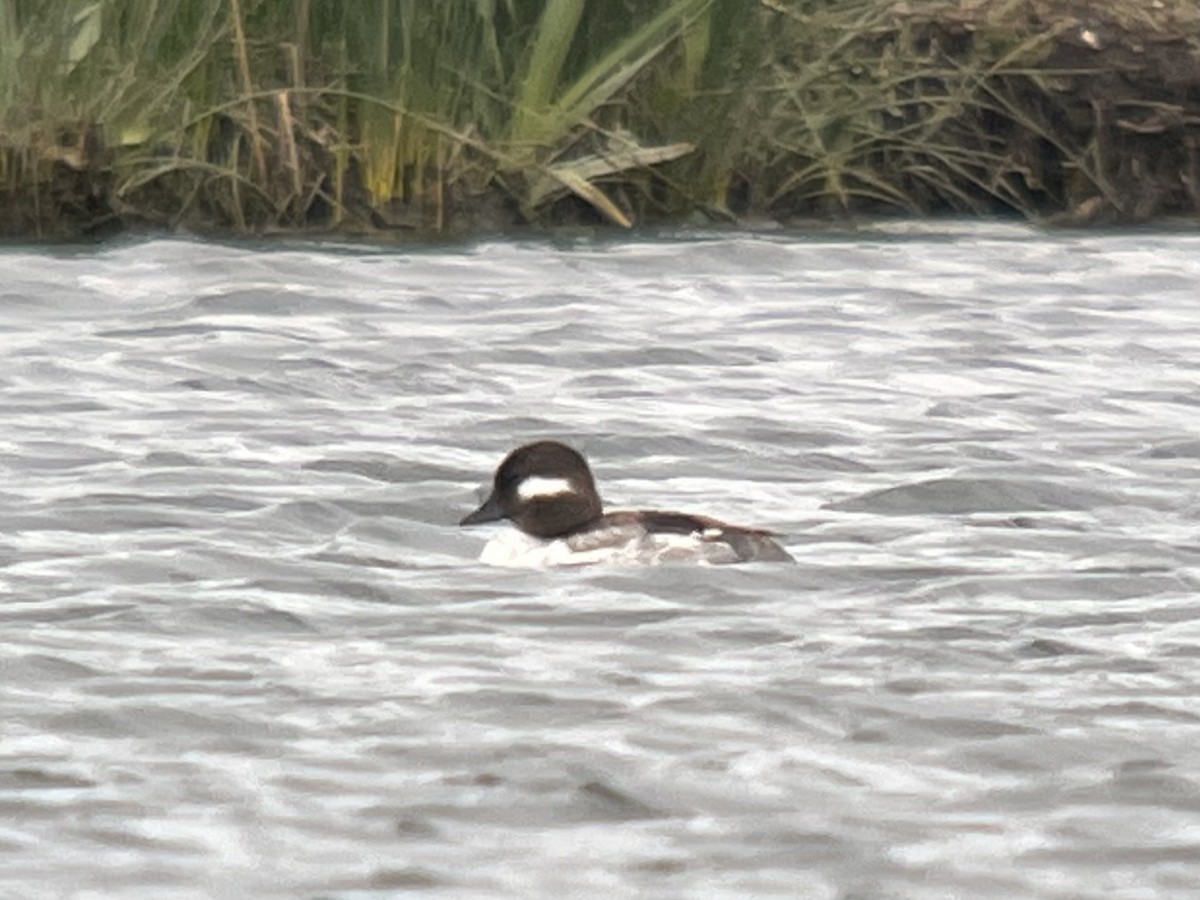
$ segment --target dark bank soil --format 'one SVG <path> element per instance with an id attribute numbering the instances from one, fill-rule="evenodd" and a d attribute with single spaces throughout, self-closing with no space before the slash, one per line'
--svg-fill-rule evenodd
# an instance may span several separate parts
<path id="1" fill-rule="evenodd" d="M 1125 3 L 1065 3 L 1042 0 L 1004 4 L 964 1 L 942 4 L 899 4 L 894 11 L 950 45 L 968 43 L 1002 25 L 1020 36 L 1025 46 L 1041 41 L 1037 65 L 1027 73 L 998 77 L 994 92 L 1009 101 L 1011 114 L 993 117 L 992 125 L 1005 142 L 1008 169 L 1018 174 L 1038 209 L 1052 221 L 1072 224 L 1141 222 L 1166 216 L 1196 217 L 1200 212 L 1200 4 L 1142 0 Z"/>

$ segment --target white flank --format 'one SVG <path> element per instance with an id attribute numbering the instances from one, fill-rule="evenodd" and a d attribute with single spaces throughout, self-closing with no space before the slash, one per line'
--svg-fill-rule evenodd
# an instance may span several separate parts
<path id="1" fill-rule="evenodd" d="M 541 498 L 575 493 L 574 489 L 570 481 L 565 478 L 551 478 L 536 476 L 532 476 L 525 479 L 520 483 L 517 493 L 519 498 L 526 501 Z"/>
<path id="2" fill-rule="evenodd" d="M 510 568 L 544 569 L 598 564 L 621 565 L 655 565 L 678 562 L 706 565 L 736 562 L 737 558 L 731 547 L 723 542 L 704 540 L 697 534 L 647 534 L 642 526 L 632 525 L 581 532 L 564 539 L 543 540 L 512 529 L 504 529 L 486 544 L 479 558 L 485 564 Z"/>

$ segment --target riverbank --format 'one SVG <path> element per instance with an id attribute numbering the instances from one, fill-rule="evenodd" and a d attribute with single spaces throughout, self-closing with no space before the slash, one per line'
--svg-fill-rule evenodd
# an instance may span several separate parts
<path id="1" fill-rule="evenodd" d="M 448 1 L 430 12 L 383 0 L 353 6 L 325 0 L 195 0 L 163 5 L 136 0 L 89 4 L 58 0 L 49 4 L 10 4 L 0 16 L 0 42 L 15 50 L 0 69 L 0 236 L 66 239 L 142 227 L 182 227 L 208 233 L 330 232 L 405 237 L 581 223 L 622 226 L 669 221 L 804 220 L 864 214 L 1003 214 L 1049 223 L 1118 224 L 1200 214 L 1200 13 L 1193 2 L 1161 0 L 1149 6 L 1118 0 L 1083 5 L 1056 0 L 826 3 L 782 0 L 676 0 L 634 5 L 620 22 L 580 0 L 500 5 Z"/>

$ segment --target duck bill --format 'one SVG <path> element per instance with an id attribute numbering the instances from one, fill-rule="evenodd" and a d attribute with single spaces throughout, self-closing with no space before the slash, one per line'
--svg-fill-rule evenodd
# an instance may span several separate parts
<path id="1" fill-rule="evenodd" d="M 497 521 L 506 517 L 497 494 L 493 491 L 483 504 L 477 509 L 465 517 L 459 522 L 459 526 L 464 526 Z"/>

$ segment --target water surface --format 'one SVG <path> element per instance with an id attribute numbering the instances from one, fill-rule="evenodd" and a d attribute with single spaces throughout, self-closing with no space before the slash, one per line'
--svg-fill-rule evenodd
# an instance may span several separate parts
<path id="1" fill-rule="evenodd" d="M 1200 236 L 1044 234 L 993 226 L 845 237 L 747 233 L 563 244 L 504 242 L 415 250 L 309 245 L 240 247 L 167 239 L 74 252 L 0 251 L 0 666 L 0 897 L 139 898 L 645 897 L 650 898 L 1146 898 L 1195 896 L 1200 877 L 1200 618 L 1197 600 L 1200 424 Z M 454 528 L 505 451 L 538 436 L 566 439 L 588 453 L 609 503 L 685 509 L 778 529 L 799 565 L 529 572 L 486 569 L 474 561 L 489 532 Z"/>

